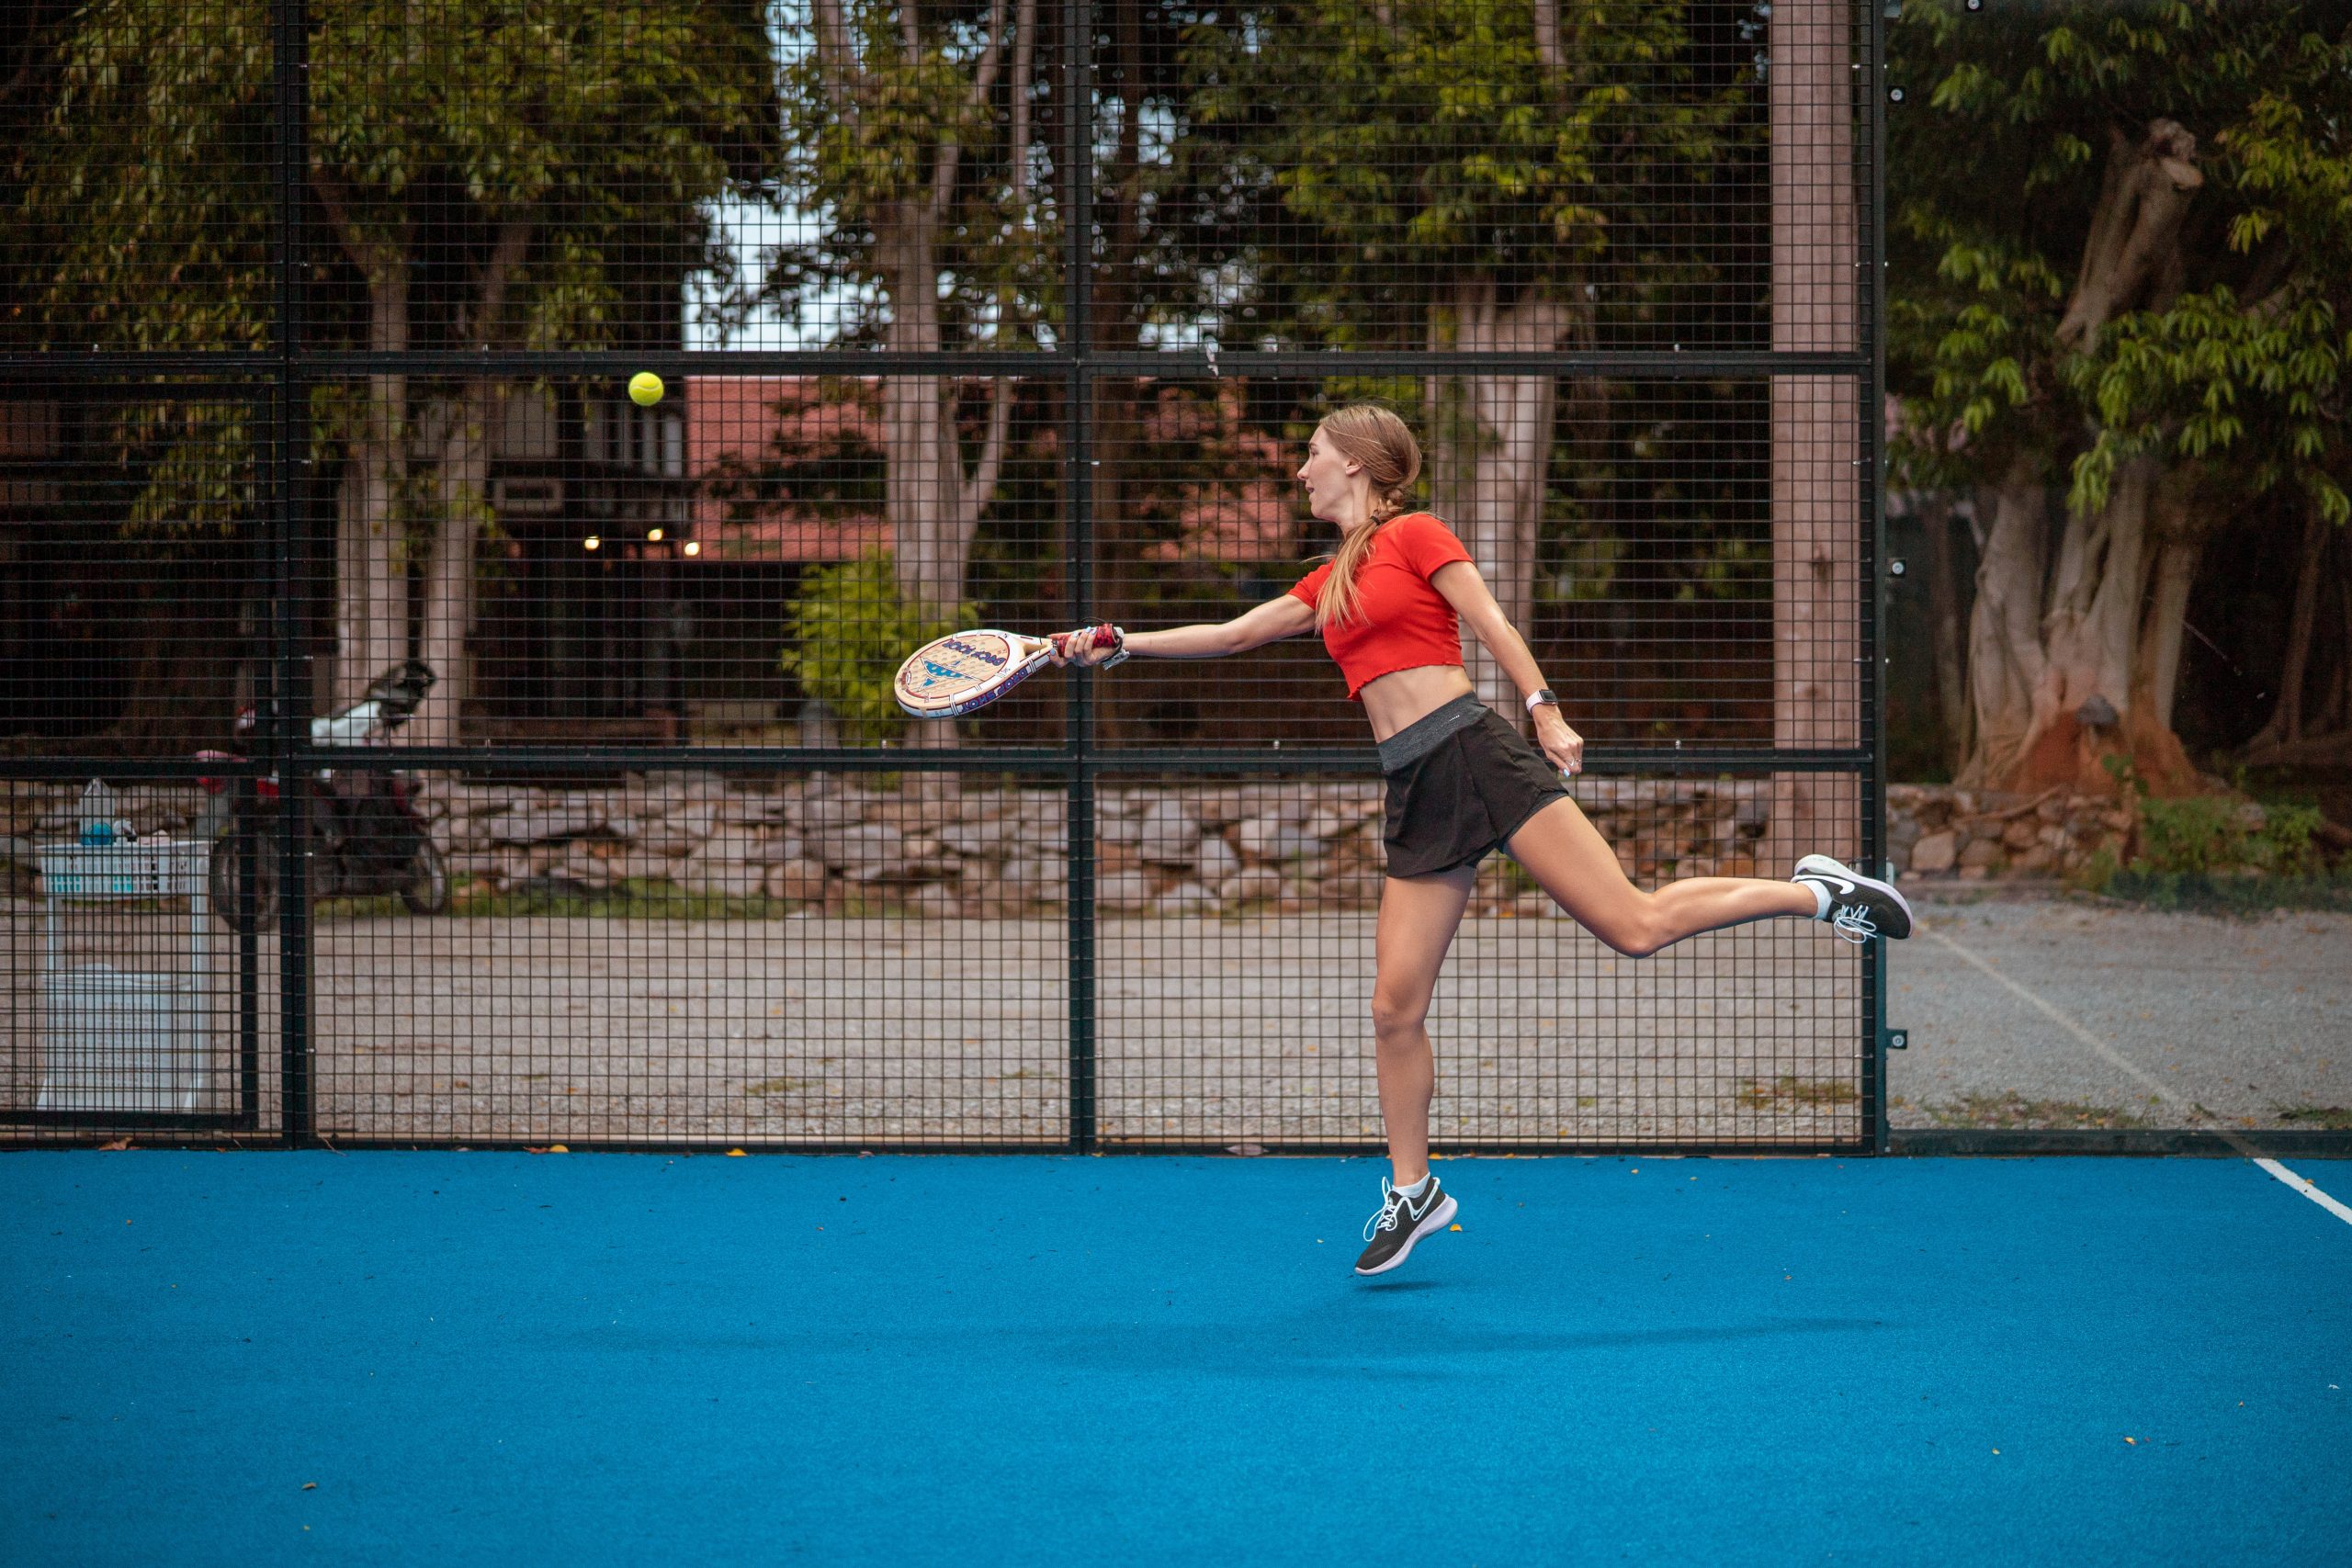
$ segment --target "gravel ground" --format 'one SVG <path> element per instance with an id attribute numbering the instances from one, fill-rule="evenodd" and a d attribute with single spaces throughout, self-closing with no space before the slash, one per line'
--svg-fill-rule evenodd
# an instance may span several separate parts
<path id="1" fill-rule="evenodd" d="M 331 919 L 320 924 L 316 1001 L 320 1127 L 353 1137 L 533 1141 L 1053 1142 L 1066 1133 L 1068 982 L 1061 922 L 813 919 L 749 922 L 550 918 L 470 919 Z M 1923 901 L 1921 935 L 1892 951 L 1890 1021 L 1910 1029 L 1912 1048 L 1891 1058 L 1892 1118 L 1897 1126 L 2352 1125 L 2352 916 L 2289 914 L 2245 922 L 2118 909 L 2058 898 Z M 1441 1050 L 1437 1134 L 1453 1139 L 1792 1145 L 1859 1138 L 1860 970 L 1852 953 L 1818 928 L 1781 921 L 1699 939 L 1645 963 L 1616 958 L 1561 919 L 1468 921 L 1451 957 L 1430 1027 Z M 1097 949 L 1099 1127 L 1106 1139 L 1229 1145 L 1370 1140 L 1379 1126 L 1364 1016 L 1372 983 L 1373 920 L 1356 915 L 1238 919 L 1139 919 L 1106 921 Z M 0 1002 L 0 1106 L 33 1104 L 43 1067 L 39 911 L 0 909 L 10 960 Z M 274 1101 L 275 1038 L 263 1033 L 262 1103 Z M 214 1105 L 230 1076 L 219 1051 L 208 1066 Z M 160 920 L 137 940 L 162 944 L 171 929 Z"/>
<path id="2" fill-rule="evenodd" d="M 2352 915 L 2290 912 L 2246 919 L 2154 912 L 2067 897 L 2002 896 L 1973 900 L 1918 899 L 1921 933 L 1892 951 L 1889 1023 L 1910 1030 L 1911 1049 L 1891 1056 L 1892 1120 L 1896 1126 L 2352 1126 Z"/>

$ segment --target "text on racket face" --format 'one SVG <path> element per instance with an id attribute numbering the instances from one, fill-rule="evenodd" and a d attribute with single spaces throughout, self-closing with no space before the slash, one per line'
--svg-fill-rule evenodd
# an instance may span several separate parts
<path id="1" fill-rule="evenodd" d="M 966 642 L 959 638 L 947 638 L 943 645 L 951 650 L 998 667 L 1003 666 L 1009 661 L 1004 655 Z M 969 678 L 967 672 L 926 659 L 923 667 L 927 675 L 922 685 L 927 688 L 942 680 L 956 681 Z"/>

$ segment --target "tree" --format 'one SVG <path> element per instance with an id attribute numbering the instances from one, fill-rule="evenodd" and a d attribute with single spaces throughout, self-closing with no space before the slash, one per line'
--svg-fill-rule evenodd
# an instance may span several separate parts
<path id="1" fill-rule="evenodd" d="M 770 174 L 775 139 L 766 39 L 758 7 L 742 0 L 650 0 L 626 7 L 505 0 L 428 11 L 407 0 L 353 0 L 321 13 L 310 38 L 309 194 L 326 244 L 314 259 L 318 315 L 308 345 L 384 351 L 617 346 L 645 332 L 648 276 L 674 284 L 707 252 L 706 204 Z M 42 316 L 51 338 L 119 349 L 262 346 L 270 330 L 273 288 L 269 14 L 266 0 L 99 0 L 83 11 L 63 44 L 59 92 L 33 161 L 24 215 L 47 245 Z M 424 743 L 450 743 L 469 685 L 467 655 L 491 437 L 508 389 L 490 378 L 415 378 L 390 370 L 354 389 L 324 388 L 311 408 L 319 445 L 342 474 L 337 535 L 337 694 L 346 697 L 415 645 L 442 678 L 408 733 Z M 238 509 L 236 497 L 173 486 L 175 472 L 243 470 L 253 438 L 242 421 L 221 416 L 185 431 L 140 508 L 201 523 Z"/>
<path id="2" fill-rule="evenodd" d="M 1014 346 L 1035 303 L 1035 264 L 1051 254 L 1031 184 L 1038 32 L 1036 0 L 990 0 L 985 8 L 919 6 L 892 0 L 811 0 L 807 46 L 786 72 L 786 132 L 795 161 L 794 201 L 823 218 L 827 233 L 780 273 L 789 287 L 842 278 L 869 288 L 870 316 L 844 322 L 843 338 L 868 337 L 895 354 L 939 354 L 953 342 Z M 1014 386 L 1003 378 L 990 383 L 984 434 L 967 463 L 955 381 L 937 376 L 891 376 L 883 382 L 882 439 L 887 467 L 886 502 L 899 592 L 935 618 L 962 602 L 977 521 L 996 491 L 1010 438 Z"/>
<path id="3" fill-rule="evenodd" d="M 1191 59 L 1197 120 L 1250 125 L 1249 156 L 1292 220 L 1272 225 L 1244 254 L 1250 287 L 1286 307 L 1272 328 L 1323 345 L 1528 353 L 1591 345 L 1597 335 L 1601 264 L 1650 264 L 1647 289 L 1687 276 L 1693 257 L 1650 243 L 1672 199 L 1705 184 L 1726 147 L 1736 83 L 1700 83 L 1690 67 L 1681 6 L 1539 0 L 1526 6 L 1438 0 L 1303 0 L 1245 9 L 1221 26 L 1197 28 Z M 1508 615 L 1527 624 L 1555 433 L 1557 379 L 1544 376 L 1473 374 L 1431 378 L 1422 410 L 1431 503 L 1462 535 Z M 1464 649 L 1482 699 L 1518 717 L 1516 696 L 1480 647 Z"/>
<path id="4" fill-rule="evenodd" d="M 1894 117 L 1894 272 L 1906 280 L 1894 316 L 1890 374 L 1906 406 L 1897 455 L 1916 482 L 1972 489 L 1985 537 L 1967 650 L 1974 740 L 1961 780 L 1999 789 L 2114 788 L 2113 758 L 2159 790 L 2193 789 L 2198 774 L 2171 726 L 2186 605 L 2202 552 L 2249 508 L 2287 498 L 2334 523 L 2346 515 L 2341 413 L 2347 155 L 2341 129 L 2352 87 L 2352 10 L 2339 4 L 2239 7 L 2210 0 L 1971 14 L 1940 0 L 1911 10 L 1897 31 L 1899 69 L 1926 104 Z"/>

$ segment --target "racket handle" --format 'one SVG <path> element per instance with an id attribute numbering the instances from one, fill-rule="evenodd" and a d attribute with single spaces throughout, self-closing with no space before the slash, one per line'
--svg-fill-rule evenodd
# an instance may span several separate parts
<path id="1" fill-rule="evenodd" d="M 1061 656 L 1067 660 L 1082 649 L 1109 647 L 1114 649 L 1111 657 L 1089 668 L 1106 670 L 1125 661 L 1130 655 L 1125 645 L 1124 629 L 1106 622 L 1054 635 L 1052 639 Z"/>

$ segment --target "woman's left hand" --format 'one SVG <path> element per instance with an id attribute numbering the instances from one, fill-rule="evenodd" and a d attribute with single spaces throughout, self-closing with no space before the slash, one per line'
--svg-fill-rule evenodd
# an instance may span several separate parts
<path id="1" fill-rule="evenodd" d="M 1572 776 L 1582 770 L 1584 739 L 1568 726 L 1556 707 L 1545 704 L 1535 711 L 1535 739 L 1544 754 L 1566 775 Z"/>

